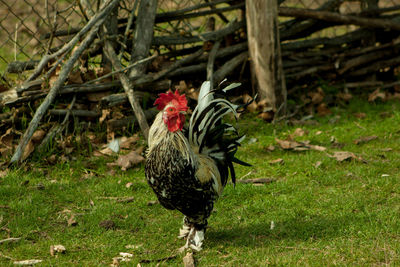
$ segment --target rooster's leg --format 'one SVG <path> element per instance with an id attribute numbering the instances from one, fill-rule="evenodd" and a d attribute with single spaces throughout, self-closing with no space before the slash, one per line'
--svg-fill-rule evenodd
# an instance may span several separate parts
<path id="1" fill-rule="evenodd" d="M 180 239 L 184 239 L 188 237 L 186 236 L 188 236 L 191 229 L 191 227 L 186 216 L 184 216 L 183 220 L 183 224 L 181 229 L 180 227 L 178 238 Z"/>
<path id="2" fill-rule="evenodd" d="M 191 227 L 189 233 L 188 233 L 186 242 L 184 246 L 178 249 L 178 251 L 182 253 L 183 252 L 187 249 L 191 247 L 191 240 L 194 235 L 195 231 L 195 228 L 193 227 Z"/>
<path id="3" fill-rule="evenodd" d="M 194 235 L 189 235 L 188 239 L 190 243 L 190 248 L 191 248 L 196 251 L 200 251 L 202 248 L 202 244 L 204 240 L 204 230 L 199 230 L 195 229 Z"/>

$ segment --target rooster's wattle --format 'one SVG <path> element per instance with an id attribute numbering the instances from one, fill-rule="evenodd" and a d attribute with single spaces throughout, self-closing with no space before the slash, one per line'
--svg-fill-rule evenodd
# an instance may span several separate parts
<path id="1" fill-rule="evenodd" d="M 216 97 L 217 90 L 212 90 L 210 82 L 206 81 L 201 87 L 198 98 L 198 104 L 194 110 L 189 122 L 188 130 L 183 130 L 186 112 L 188 108 L 185 95 L 170 92 L 160 95 L 155 104 L 160 111 L 150 129 L 148 142 L 149 146 L 145 167 L 145 173 L 147 181 L 157 196 L 160 203 L 167 209 L 176 209 L 184 214 L 184 221 L 179 237 L 188 239 L 184 248 L 201 249 L 208 218 L 213 210 L 213 205 L 222 192 L 227 183 L 229 172 L 233 183 L 235 183 L 235 174 L 233 162 L 245 165 L 249 165 L 233 157 L 243 137 L 240 137 L 235 127 L 227 123 L 222 122 L 222 118 L 229 113 L 237 115 L 238 106 L 223 98 Z M 228 90 L 234 88 L 240 84 L 233 84 L 219 92 L 224 93 Z"/>

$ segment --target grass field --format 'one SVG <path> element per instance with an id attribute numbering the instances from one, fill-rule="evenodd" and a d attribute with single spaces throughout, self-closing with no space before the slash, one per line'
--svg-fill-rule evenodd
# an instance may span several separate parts
<path id="1" fill-rule="evenodd" d="M 254 167 L 237 167 L 238 178 L 272 178 L 273 182 L 259 186 L 247 184 L 228 185 L 211 216 L 203 250 L 194 255 L 198 266 L 264 266 L 268 264 L 282 266 L 381 265 L 400 266 L 400 155 L 400 102 L 391 102 L 375 104 L 356 100 L 344 108 L 334 108 L 332 115 L 315 119 L 314 125 L 292 126 L 283 124 L 270 125 L 248 114 L 239 120 L 238 127 L 248 136 L 237 156 Z M 15 260 L 41 259 L 43 266 L 109 266 L 120 252 L 133 253 L 132 262 L 120 262 L 121 266 L 136 266 L 138 262 L 143 266 L 181 266 L 183 255 L 176 253 L 176 249 L 182 246 L 185 242 L 176 238 L 183 216 L 177 212 L 167 211 L 158 204 L 148 205 L 156 199 L 145 181 L 143 165 L 125 172 L 118 170 L 112 175 L 106 164 L 116 158 L 101 159 L 77 154 L 75 159 L 66 163 L 49 166 L 38 159 L 33 168 L 11 170 L 0 179 L 0 240 L 10 237 L 21 238 L 20 241 L 0 243 L 0 266 L 12 265 Z M 295 137 L 296 141 L 308 141 L 312 144 L 327 147 L 326 151 L 292 151 L 279 149 L 274 138 L 285 139 L 299 127 L 306 131 L 306 135 Z M 330 156 L 336 151 L 352 151 L 357 159 L 340 162 Z M 62 244 L 67 249 L 64 254 L 49 255 L 50 245 Z M 358 144 L 353 143 L 357 138 L 376 135 L 375 140 Z M 115 197 L 134 197 L 132 202 L 117 202 Z M 270 164 L 270 160 L 283 159 L 283 164 Z M 366 118 L 360 119 L 353 115 L 362 111 Z M 270 151 L 266 148 L 272 144 L 277 149 Z"/>

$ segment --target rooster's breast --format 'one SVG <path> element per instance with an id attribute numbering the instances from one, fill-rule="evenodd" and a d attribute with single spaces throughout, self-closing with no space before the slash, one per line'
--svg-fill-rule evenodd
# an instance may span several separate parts
<path id="1" fill-rule="evenodd" d="M 163 206 L 168 209 L 177 209 L 187 216 L 191 216 L 194 214 L 204 213 L 205 215 L 210 212 L 210 202 L 215 201 L 215 194 L 212 188 L 212 182 L 201 183 L 195 177 L 197 167 L 172 146 L 167 150 L 161 146 L 154 147 L 147 157 L 145 167 L 145 174 L 148 183 L 155 193 Z"/>

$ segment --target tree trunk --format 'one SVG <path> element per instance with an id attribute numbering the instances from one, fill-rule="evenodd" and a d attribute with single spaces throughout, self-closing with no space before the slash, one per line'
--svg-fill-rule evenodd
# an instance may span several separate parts
<path id="1" fill-rule="evenodd" d="M 149 52 L 153 37 L 153 31 L 155 19 L 157 8 L 157 0 L 141 0 L 139 6 L 138 16 L 136 21 L 135 34 L 133 41 L 133 49 L 131 55 L 131 64 L 147 57 Z M 148 62 L 145 62 L 131 69 L 129 74 L 129 78 L 132 79 L 136 78 L 144 73 L 146 69 Z"/>
<path id="2" fill-rule="evenodd" d="M 286 86 L 283 73 L 279 37 L 278 22 L 277 18 L 278 8 L 276 0 L 246 0 L 246 14 L 247 24 L 248 46 L 254 73 L 257 81 L 259 97 L 263 100 L 266 100 L 268 104 L 272 109 L 276 116 L 280 116 L 286 112 Z"/>

